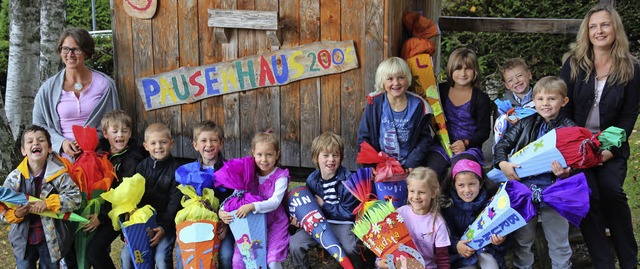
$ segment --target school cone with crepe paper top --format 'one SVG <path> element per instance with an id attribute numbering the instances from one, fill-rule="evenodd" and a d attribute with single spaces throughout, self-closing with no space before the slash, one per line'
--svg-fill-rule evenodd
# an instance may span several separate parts
<path id="1" fill-rule="evenodd" d="M 114 168 L 106 154 L 100 154 L 95 151 L 98 145 L 99 140 L 96 128 L 85 126 L 74 125 L 72 128 L 76 141 L 83 152 L 71 163 L 68 159 L 62 158 L 65 165 L 71 178 L 79 188 L 82 196 L 82 203 L 80 208 L 75 212 L 86 218 L 90 218 L 90 216 L 97 216 L 104 201 L 99 195 L 109 190 L 113 181 L 116 177 Z M 93 232 L 85 232 L 82 226 L 77 226 L 75 233 L 75 246 L 77 265 L 79 269 L 89 269 L 90 265 L 86 253 L 87 247 L 94 234 Z"/>
<path id="2" fill-rule="evenodd" d="M 573 225 L 579 227 L 581 221 L 589 210 L 589 188 L 584 174 L 580 173 L 565 179 L 559 179 L 553 184 L 542 191 L 534 185 L 530 188 L 516 180 L 509 180 L 501 185 L 499 190 L 487 206 L 467 229 L 461 239 L 466 240 L 472 240 L 466 245 L 477 250 L 489 244 L 492 234 L 505 236 L 522 227 L 537 214 L 538 206 L 542 201 L 555 210 Z"/>
<path id="3" fill-rule="evenodd" d="M 377 197 L 381 200 L 390 200 L 396 208 L 406 204 L 406 199 L 408 196 L 408 192 L 406 178 L 407 176 L 401 164 L 394 158 L 382 151 L 378 153 L 368 142 L 362 142 L 357 157 L 357 162 L 360 164 L 374 164 L 376 173 L 375 178 L 375 188 Z"/>
<path id="4" fill-rule="evenodd" d="M 386 260 L 390 269 L 401 268 L 425 268 L 425 262 L 421 254 L 417 251 L 414 243 L 405 225 L 403 219 L 396 211 L 391 201 L 383 201 L 375 200 L 371 193 L 371 187 L 372 168 L 360 168 L 350 178 L 342 182 L 345 186 L 361 203 L 354 211 L 357 217 L 354 226 L 353 231 L 356 236 L 361 239 L 366 247 L 370 249 L 379 257 Z"/>
<path id="5" fill-rule="evenodd" d="M 223 201 L 221 209 L 233 215 L 234 219 L 229 225 L 231 231 L 236 241 L 237 247 L 235 251 L 239 251 L 242 256 L 245 268 L 250 269 L 267 268 L 267 254 L 266 250 L 267 244 L 267 238 L 266 215 L 261 213 L 257 214 L 250 212 L 245 218 L 236 218 L 237 209 L 243 205 L 264 200 L 261 196 L 257 195 L 258 185 L 257 180 L 253 180 L 255 176 L 255 161 L 253 157 L 243 157 L 245 158 L 232 159 L 225 163 L 223 167 L 214 173 L 215 179 L 215 186 L 223 186 L 234 190 L 233 194 Z"/>
<path id="6" fill-rule="evenodd" d="M 193 269 L 198 268 L 202 269 L 217 268 L 218 254 L 221 240 L 218 236 L 218 231 L 220 223 L 216 213 L 219 207 L 219 200 L 215 196 L 213 188 L 214 177 L 213 173 L 201 170 L 199 166 L 195 167 L 189 166 L 182 166 L 177 169 L 175 174 L 176 180 L 179 184 L 178 189 L 184 194 L 181 203 L 183 209 L 178 211 L 175 218 L 177 238 L 178 246 L 179 244 L 182 261 L 176 261 L 182 263 L 183 268 Z"/>
<path id="7" fill-rule="evenodd" d="M 603 162 L 601 151 L 621 146 L 622 142 L 626 141 L 626 135 L 624 129 L 612 126 L 599 133 L 594 135 L 587 129 L 582 127 L 565 127 L 554 129 L 523 148 L 516 152 L 509 158 L 509 162 L 520 165 L 514 170 L 520 178 L 551 172 L 551 161 L 556 160 L 564 167 L 579 168 L 590 168 L 598 165 Z M 503 182 L 509 180 L 500 169 L 495 168 L 487 173 L 487 177 L 496 182 Z"/>
<path id="8" fill-rule="evenodd" d="M 142 198 L 145 190 L 145 178 L 138 173 L 128 178 L 124 178 L 121 184 L 116 188 L 101 194 L 101 197 L 112 204 L 112 210 L 108 213 L 115 231 L 122 230 L 130 252 L 133 264 L 136 269 L 151 269 L 155 268 L 155 247 L 150 247 L 150 240 L 154 235 L 152 229 L 156 227 L 156 214 L 154 209 L 149 204 L 141 208 L 136 208 Z"/>

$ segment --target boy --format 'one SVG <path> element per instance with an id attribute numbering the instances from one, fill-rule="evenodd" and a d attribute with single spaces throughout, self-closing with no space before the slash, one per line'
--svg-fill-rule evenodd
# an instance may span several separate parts
<path id="1" fill-rule="evenodd" d="M 520 58 L 512 58 L 506 60 L 506 62 L 499 68 L 503 78 L 503 83 L 507 90 L 503 93 L 502 100 L 510 102 L 513 108 L 519 107 L 530 108 L 534 107 L 532 96 L 532 89 L 530 86 L 530 80 L 532 79 L 532 75 L 524 59 Z M 514 125 L 510 122 L 509 122 L 504 114 L 507 111 L 501 111 L 500 109 L 496 109 L 494 116 L 494 144 L 496 144 L 507 130 Z"/>
<path id="2" fill-rule="evenodd" d="M 309 175 L 306 181 L 306 185 L 314 195 L 336 236 L 355 268 L 365 268 L 357 243 L 359 239 L 350 231 L 353 227 L 355 216 L 351 213 L 360 202 L 340 183 L 350 177 L 351 172 L 341 165 L 344 148 L 342 140 L 339 136 L 331 132 L 325 132 L 312 141 L 312 160 L 318 169 Z M 292 257 L 292 264 L 294 268 L 311 268 L 307 253 L 310 248 L 318 245 L 317 241 L 305 231 L 300 228 L 290 239 L 289 249 Z M 296 218 L 291 219 L 293 225 L 300 227 Z"/>
<path id="3" fill-rule="evenodd" d="M 503 79 L 504 85 L 508 91 L 503 94 L 503 100 L 507 100 L 510 101 L 513 107 L 533 107 L 532 98 L 532 90 L 530 84 L 530 80 L 532 79 L 532 75 L 524 59 L 520 58 L 510 58 L 512 59 L 507 59 L 500 69 Z"/>
<path id="4" fill-rule="evenodd" d="M 193 130 L 193 143 L 194 149 L 200 154 L 197 161 L 180 166 L 176 172 L 183 170 L 190 171 L 203 171 L 212 174 L 223 166 L 224 159 L 222 154 L 222 150 L 224 146 L 223 130 L 212 121 L 203 121 L 195 126 Z M 235 244 L 232 236 L 227 225 L 220 221 L 222 225 L 218 233 L 222 240 L 218 254 L 219 256 L 219 264 L 217 268 L 228 269 L 232 269 L 232 261 Z M 233 193 L 233 189 L 227 189 L 221 186 L 214 189 L 215 195 L 221 203 L 229 196 Z M 181 269 L 182 267 L 180 250 L 176 249 L 177 268 Z"/>
<path id="5" fill-rule="evenodd" d="M 113 110 L 106 114 L 101 121 L 103 137 L 100 141 L 100 150 L 106 153 L 114 167 L 117 178 L 111 183 L 111 188 L 115 188 L 119 185 L 123 178 L 133 176 L 137 165 L 146 156 L 143 152 L 137 145 L 134 139 L 131 139 L 131 131 L 132 119 L 122 110 Z M 107 214 L 111 209 L 111 204 L 107 202 L 102 205 L 98 216 L 93 216 L 90 218 L 91 222 L 84 226 L 84 231 L 89 232 L 96 231 L 87 250 L 87 257 L 91 265 L 95 269 L 114 269 L 116 268 L 109 254 L 109 248 L 114 239 L 118 237 L 121 231 L 114 231 L 110 220 Z"/>
<path id="6" fill-rule="evenodd" d="M 142 160 L 136 168 L 136 173 L 140 173 L 146 180 L 144 194 L 140 202 L 137 207 L 139 208 L 145 205 L 151 205 L 156 211 L 157 227 L 152 229 L 152 237 L 150 240 L 151 246 L 156 246 L 155 253 L 155 263 L 157 269 L 173 268 L 173 251 L 176 233 L 174 220 L 180 204 L 181 194 L 177 187 L 174 174 L 180 163 L 169 154 L 173 145 L 173 141 L 170 130 L 163 123 L 153 123 L 146 128 L 144 135 L 144 148 L 149 152 L 150 156 Z M 128 269 L 133 268 L 133 261 L 125 243 L 121 256 L 123 269 Z"/>
<path id="7" fill-rule="evenodd" d="M 570 175 L 570 168 L 563 168 L 556 160 L 550 161 L 553 172 L 520 179 L 514 169 L 520 165 L 508 162 L 508 154 L 513 150 L 517 151 L 529 144 L 553 129 L 576 125 L 570 119 L 559 113 L 561 108 L 568 103 L 567 88 L 563 80 L 557 77 L 547 76 L 538 81 L 533 88 L 533 97 L 537 113 L 519 121 L 509 130 L 505 134 L 495 147 L 494 163 L 495 167 L 500 168 L 505 175 L 511 180 L 519 180 L 530 188 L 533 184 L 543 190 L 555 182 L 556 177 L 564 178 Z M 553 268 L 570 268 L 572 251 L 568 238 L 569 225 L 567 220 L 554 210 L 542 203 L 538 212 L 548 245 Z M 515 268 L 532 268 L 534 261 L 534 255 L 531 250 L 535 237 L 538 219 L 536 216 L 523 227 L 512 234 L 515 240 L 514 263 Z"/>
<path id="8" fill-rule="evenodd" d="M 19 166 L 9 174 L 4 182 L 3 187 L 41 199 L 42 201 L 32 202 L 14 209 L 8 208 L 3 208 L 1 215 L 2 220 L 11 224 L 9 236 L 18 269 L 36 268 L 36 264 L 39 259 L 39 268 L 43 269 L 52 268 L 58 268 L 58 264 L 63 255 L 68 251 L 73 241 L 73 235 L 68 221 L 41 216 L 36 214 L 49 210 L 56 212 L 72 212 L 80 207 L 81 199 L 80 191 L 67 173 L 63 163 L 52 152 L 50 135 L 43 127 L 33 125 L 24 131 L 21 141 L 21 152 L 25 157 Z"/>

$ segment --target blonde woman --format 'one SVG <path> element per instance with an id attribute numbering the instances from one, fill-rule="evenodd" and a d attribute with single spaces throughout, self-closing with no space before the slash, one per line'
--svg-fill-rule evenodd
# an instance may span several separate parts
<path id="1" fill-rule="evenodd" d="M 629 43 L 620 16 L 610 5 L 598 5 L 591 9 L 586 15 L 580 27 L 576 40 L 562 68 L 561 76 L 568 86 L 569 102 L 562 111 L 579 126 L 586 127 L 594 134 L 611 126 L 623 128 L 630 136 L 638 115 L 640 99 L 640 66 L 629 50 Z M 621 147 L 602 153 L 604 161 L 603 165 L 586 171 L 591 192 L 591 210 L 581 224 L 581 229 L 590 252 L 594 268 L 614 268 L 615 262 L 613 251 L 605 235 L 605 227 L 610 229 L 613 246 L 617 255 L 620 268 L 637 268 L 637 244 L 634 237 L 630 210 L 626 195 L 622 187 L 626 176 L 627 162 L 630 153 L 628 143 L 626 140 Z"/>

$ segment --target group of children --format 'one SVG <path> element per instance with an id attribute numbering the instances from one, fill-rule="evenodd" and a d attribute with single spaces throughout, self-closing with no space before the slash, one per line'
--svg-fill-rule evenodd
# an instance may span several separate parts
<path id="1" fill-rule="evenodd" d="M 411 167 L 407 178 L 408 190 L 407 204 L 398 209 L 419 251 L 425 259 L 428 268 L 505 268 L 506 237 L 494 235 L 491 239 L 492 244 L 479 250 L 473 250 L 460 238 L 497 189 L 491 181 L 485 180 L 481 167 L 475 134 L 476 128 L 460 132 L 449 130 L 454 134 L 461 134 L 451 146 L 455 154 L 469 157 L 456 159 L 447 180 L 443 180 L 442 172 L 423 167 Z M 15 208 L 3 207 L 1 219 L 12 224 L 9 236 L 19 268 L 34 268 L 39 259 L 40 268 L 58 268 L 57 263 L 71 247 L 73 233 L 67 221 L 35 215 L 47 209 L 56 212 L 74 212 L 81 204 L 81 193 L 66 172 L 63 164 L 52 151 L 50 137 L 46 130 L 36 125 L 25 130 L 21 140 L 21 150 L 26 159 L 6 178 L 3 186 L 43 200 Z M 139 173 L 146 179 L 145 191 L 139 206 L 150 205 L 157 211 L 157 227 L 151 230 L 150 243 L 155 247 L 155 263 L 158 268 L 172 268 L 174 263 L 174 249 L 176 238 L 175 216 L 180 207 L 182 195 L 176 187 L 175 172 L 182 164 L 170 154 L 173 143 L 171 132 L 163 123 L 149 124 L 144 133 L 144 154 L 131 137 L 131 118 L 119 109 L 107 114 L 102 120 L 103 140 L 99 148 L 109 156 L 118 178 L 111 187 L 115 188 L 123 178 Z M 504 82 L 515 105 L 522 105 L 532 98 L 537 113 L 516 123 L 495 146 L 494 164 L 510 179 L 517 179 L 530 186 L 534 184 L 543 189 L 553 183 L 556 178 L 568 176 L 571 172 L 556 162 L 550 163 L 554 172 L 520 180 L 514 170 L 518 165 L 508 162 L 509 153 L 519 149 L 555 128 L 575 125 L 570 120 L 560 115 L 560 108 L 567 103 L 567 88 L 559 77 L 543 77 L 531 89 L 529 85 L 530 72 L 522 60 L 511 60 L 502 71 Z M 298 220 L 287 216 L 283 204 L 289 181 L 288 172 L 277 166 L 280 155 L 279 142 L 271 132 L 257 133 L 251 143 L 259 195 L 265 200 L 240 207 L 234 217 L 241 218 L 252 212 L 267 214 L 268 230 L 267 260 L 269 268 L 280 268 L 290 251 L 294 268 L 310 268 L 308 250 L 319 244 L 302 229 L 290 236 L 288 229 L 290 224 L 299 228 Z M 306 182 L 349 258 L 357 268 L 371 267 L 388 268 L 384 260 L 365 259 L 361 245 L 351 230 L 355 219 L 353 212 L 359 203 L 341 182 L 350 177 L 351 172 L 341 164 L 344 156 L 344 144 L 337 134 L 326 132 L 315 138 L 311 146 L 312 160 L 318 170 L 309 175 Z M 224 144 L 223 130 L 212 122 L 204 121 L 193 129 L 193 146 L 199 154 L 198 160 L 183 166 L 212 173 L 224 167 L 222 152 Z M 568 222 L 553 210 L 543 205 L 540 214 L 554 268 L 569 268 L 572 253 L 568 241 Z M 93 268 L 116 268 L 108 254 L 111 244 L 120 234 L 114 230 L 106 214 L 110 207 L 106 203 L 98 216 L 93 216 L 84 231 L 96 231 L 87 251 L 87 256 Z M 478 93 L 474 93 L 474 82 L 479 77 L 477 61 L 472 51 L 462 51 L 457 61 L 447 65 L 447 72 L 452 80 L 451 89 L 460 100 L 451 100 L 451 107 L 475 98 L 485 99 Z M 219 209 L 220 219 L 225 223 L 218 232 L 222 240 L 219 252 L 219 268 L 244 268 L 228 226 L 234 216 Z M 532 247 L 537 219 L 513 234 L 515 267 L 530 268 L 533 263 Z M 121 253 L 122 268 L 134 268 L 126 244 Z M 222 201 L 234 191 L 217 186 L 214 194 Z M 176 251 L 177 263 L 181 269 L 180 251 Z"/>

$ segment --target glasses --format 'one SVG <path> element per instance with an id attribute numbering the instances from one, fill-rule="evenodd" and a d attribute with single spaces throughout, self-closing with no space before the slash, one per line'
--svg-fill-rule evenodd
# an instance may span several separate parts
<path id="1" fill-rule="evenodd" d="M 66 55 L 67 54 L 72 53 L 75 55 L 80 55 L 84 52 L 81 50 L 82 49 L 77 47 L 73 48 L 68 47 L 64 46 L 61 46 L 60 49 L 61 52 Z"/>

